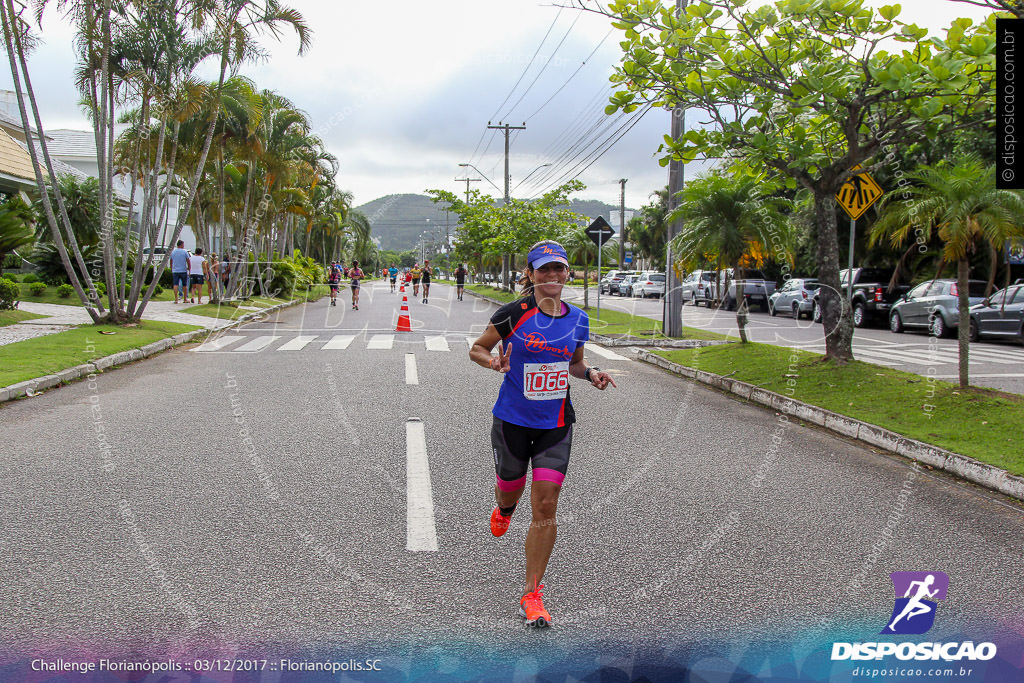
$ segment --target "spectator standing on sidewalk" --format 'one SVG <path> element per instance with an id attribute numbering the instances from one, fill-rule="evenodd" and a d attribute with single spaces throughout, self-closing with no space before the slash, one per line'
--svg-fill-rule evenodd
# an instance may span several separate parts
<path id="1" fill-rule="evenodd" d="M 191 289 L 192 289 L 190 303 L 196 303 L 196 298 L 198 298 L 198 303 L 201 304 L 202 286 L 209 277 L 209 266 L 201 248 L 197 248 L 194 255 L 190 256 L 189 261 L 189 273 Z"/>
<path id="2" fill-rule="evenodd" d="M 172 287 L 175 297 L 175 304 L 179 303 L 179 288 L 180 288 L 182 303 L 188 298 L 189 276 L 189 260 L 190 256 L 187 250 L 184 249 L 184 240 L 178 240 L 176 248 L 170 253 L 170 258 L 172 277 Z"/>
<path id="3" fill-rule="evenodd" d="M 208 300 L 212 303 L 213 299 L 213 294 L 216 292 L 219 299 L 220 292 L 219 289 L 220 284 L 219 271 L 219 263 L 217 254 L 211 252 L 209 264 L 209 276 L 207 279 Z"/>

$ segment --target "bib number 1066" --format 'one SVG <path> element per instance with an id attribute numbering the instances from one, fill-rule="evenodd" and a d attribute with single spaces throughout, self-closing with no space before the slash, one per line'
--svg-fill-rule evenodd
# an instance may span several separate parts
<path id="1" fill-rule="evenodd" d="M 567 364 L 538 364 L 535 369 L 525 367 L 524 380 L 524 392 L 527 398 L 533 400 L 547 400 L 564 397 L 569 384 L 569 376 Z"/>

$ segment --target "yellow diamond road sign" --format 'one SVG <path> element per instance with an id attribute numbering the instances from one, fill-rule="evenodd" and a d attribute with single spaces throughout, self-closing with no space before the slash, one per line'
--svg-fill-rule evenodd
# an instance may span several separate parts
<path id="1" fill-rule="evenodd" d="M 866 172 L 853 176 L 842 186 L 835 197 L 844 210 L 852 219 L 857 220 L 876 201 L 881 197 L 884 191 Z M 853 170 L 860 170 L 862 166 L 858 165 Z"/>

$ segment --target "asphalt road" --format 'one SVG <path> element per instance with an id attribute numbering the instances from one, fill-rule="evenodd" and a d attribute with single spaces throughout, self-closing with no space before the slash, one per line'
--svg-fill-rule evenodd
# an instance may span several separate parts
<path id="1" fill-rule="evenodd" d="M 501 378 L 469 362 L 467 339 L 478 335 L 493 308 L 479 300 L 452 301 L 452 288 L 436 284 L 429 305 L 409 301 L 414 332 L 394 334 L 399 299 L 379 283 L 365 287 L 360 312 L 316 302 L 143 362 L 0 408 L 0 653 L 10 662 L 41 654 L 192 658 L 213 655 L 298 653 L 381 658 L 382 678 L 463 679 L 457 672 L 507 679 L 605 665 L 632 676 L 641 664 L 687 661 L 715 671 L 724 657 L 756 672 L 773 662 L 751 643 L 781 642 L 784 655 L 825 667 L 819 680 L 849 678 L 849 664 L 827 662 L 832 641 L 877 639 L 894 605 L 890 571 L 944 571 L 951 586 L 929 638 L 991 639 L 1020 633 L 1024 508 L 996 495 L 744 404 L 618 354 L 588 348 L 588 359 L 613 373 L 619 387 L 602 393 L 575 379 L 571 390 L 579 421 L 560 507 L 558 540 L 546 579 L 546 602 L 556 625 L 544 632 L 525 631 L 517 615 L 528 507 L 523 505 L 506 536 L 495 540 L 488 531 L 494 476 L 489 444 L 490 410 Z M 417 419 L 423 430 L 437 551 L 409 551 L 407 447 Z"/>
<path id="2" fill-rule="evenodd" d="M 857 359 L 951 382 L 958 382 L 958 344 L 955 338 L 936 339 L 923 331 L 909 331 L 896 335 L 882 325 L 855 330 L 853 343 L 854 355 Z M 1024 394 L 1024 349 L 1018 344 L 1006 341 L 983 340 L 970 345 L 969 366 L 971 384 Z M 771 316 L 758 308 L 751 310 L 748 320 L 748 338 L 753 341 L 797 348 L 819 353 L 825 352 L 825 331 L 822 325 L 806 319 L 794 320 L 788 315 Z M 686 304 L 683 308 L 683 325 L 737 337 L 736 312 L 710 309 Z M 657 320 L 659 329 L 663 314 L 663 302 L 659 299 L 643 299 L 601 295 L 601 306 Z M 571 288 L 566 300 L 579 304 L 583 299 L 582 288 Z M 590 288 L 590 306 L 596 306 L 596 289 Z"/>

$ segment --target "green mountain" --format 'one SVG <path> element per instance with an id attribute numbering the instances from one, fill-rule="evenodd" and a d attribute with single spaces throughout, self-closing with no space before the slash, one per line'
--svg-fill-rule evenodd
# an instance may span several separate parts
<path id="1" fill-rule="evenodd" d="M 381 249 L 400 251 L 415 248 L 423 232 L 432 232 L 435 241 L 443 240 L 445 233 L 454 236 L 459 218 L 450 212 L 446 217 L 446 212 L 427 195 L 413 194 L 386 195 L 355 208 L 368 217 L 372 230 L 372 236 L 379 240 Z M 596 200 L 585 200 L 573 199 L 570 208 L 575 212 L 592 219 L 602 214 L 607 220 L 613 210 L 617 215 L 618 207 Z"/>

